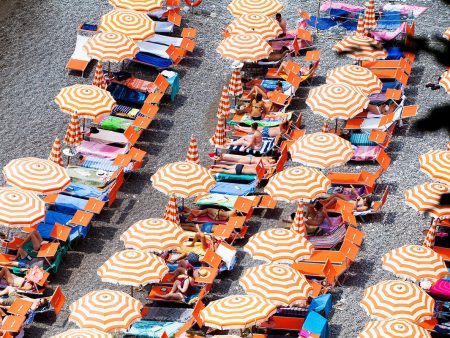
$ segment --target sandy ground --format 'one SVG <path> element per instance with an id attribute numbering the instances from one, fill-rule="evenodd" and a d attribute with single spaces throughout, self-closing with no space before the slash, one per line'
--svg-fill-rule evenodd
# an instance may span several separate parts
<path id="1" fill-rule="evenodd" d="M 69 304 L 91 290 L 109 288 L 127 291 L 129 289 L 102 283 L 96 275 L 96 269 L 114 252 L 122 248 L 118 236 L 137 220 L 161 216 L 168 198 L 151 187 L 149 179 L 158 167 L 166 163 L 184 159 L 191 133 L 197 136 L 203 164 L 208 164 L 205 154 L 212 149 L 206 140 L 214 133 L 215 111 L 221 89 L 230 73 L 229 62 L 221 59 L 215 49 L 220 40 L 222 30 L 231 18 L 226 9 L 227 0 L 212 1 L 206 0 L 201 8 L 215 14 L 213 18 L 205 13 L 184 15 L 184 25 L 197 28 L 199 32 L 196 51 L 176 69 L 181 73 L 181 91 L 175 103 L 165 103 L 159 112 L 157 118 L 143 135 L 137 146 L 149 152 L 148 161 L 140 171 L 132 175 L 122 189 L 113 208 L 104 212 L 95 223 L 87 238 L 65 257 L 59 273 L 51 278 L 52 286 L 61 285 L 67 298 L 65 307 L 56 320 L 52 318 L 39 318 L 27 332 L 28 337 L 47 337 L 74 326 L 67 322 Z M 68 116 L 59 111 L 53 99 L 61 87 L 77 83 L 90 83 L 93 73 L 92 69 L 88 78 L 67 75 L 64 67 L 75 46 L 75 28 L 82 21 L 94 23 L 110 9 L 107 1 L 67 0 L 47 0 L 26 2 L 3 0 L 0 4 L 0 39 L 2 50 L 0 57 L 0 105 L 2 109 L 0 116 L 2 141 L 0 166 L 6 165 L 10 159 L 25 156 L 47 157 L 55 136 L 63 137 L 68 121 Z M 427 181 L 427 177 L 418 171 L 418 155 L 432 149 L 444 148 L 448 138 L 447 132 L 418 133 L 405 126 L 398 131 L 388 151 L 393 160 L 388 172 L 381 177 L 381 185 L 388 185 L 391 193 L 381 216 L 371 219 L 360 227 L 367 235 L 361 254 L 352 267 L 344 284 L 333 292 L 334 310 L 330 321 L 332 337 L 355 337 L 369 319 L 358 305 L 364 288 L 392 276 L 382 270 L 380 257 L 389 250 L 404 244 L 422 242 L 421 231 L 428 223 L 403 203 L 403 192 L 409 187 Z M 408 104 L 420 104 L 419 116 L 424 116 L 432 106 L 444 103 L 449 98 L 442 90 L 433 92 L 425 89 L 424 84 L 436 78 L 443 70 L 427 55 L 418 55 L 407 90 Z M 414 4 L 431 7 L 417 22 L 416 33 L 427 36 L 440 33 L 449 25 L 450 10 L 437 1 L 415 0 Z M 330 48 L 342 32 L 321 32 L 315 40 L 322 52 L 322 61 L 314 85 L 323 84 L 326 71 L 351 60 L 336 57 Z M 212 298 L 243 292 L 237 281 L 243 269 L 257 263 L 240 250 L 238 268 L 222 277 L 215 286 Z M 279 209 L 252 217 L 252 232 L 278 225 L 295 207 L 281 204 Z M 309 131 L 319 131 L 323 120 L 309 112 L 302 98 L 296 98 L 292 108 L 304 111 L 305 128 Z M 297 1 L 284 0 L 285 14 L 292 26 L 299 6 Z M 130 70 L 140 77 L 153 80 L 157 73 L 144 67 L 130 66 Z M 312 13 L 316 12 L 316 1 L 303 0 L 303 8 Z M 299 96 L 306 96 L 306 90 L 299 90 Z M 350 170 L 358 169 L 353 165 Z"/>

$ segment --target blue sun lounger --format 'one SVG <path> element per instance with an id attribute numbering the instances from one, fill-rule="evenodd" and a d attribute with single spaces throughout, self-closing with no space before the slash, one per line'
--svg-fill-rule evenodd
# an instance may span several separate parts
<path id="1" fill-rule="evenodd" d="M 113 82 L 108 85 L 107 89 L 111 94 L 116 101 L 121 102 L 127 103 L 138 106 L 142 106 L 144 103 L 148 95 L 145 93 L 134 90 L 127 87 L 123 85 Z"/>
<path id="2" fill-rule="evenodd" d="M 219 194 L 221 194 L 239 196 L 244 196 L 249 194 L 255 191 L 256 189 L 257 183 L 258 182 L 254 181 L 248 184 L 231 183 L 225 182 L 219 182 L 208 192 L 212 194 L 214 193 Z"/>
<path id="3" fill-rule="evenodd" d="M 323 317 L 319 314 L 313 311 L 308 313 L 306 318 L 301 331 L 299 337 L 309 337 L 308 333 L 313 333 L 317 335 L 321 338 L 329 338 L 329 326 L 326 318 Z"/>
<path id="4" fill-rule="evenodd" d="M 170 67 L 175 64 L 174 63 L 171 59 L 168 59 L 142 52 L 138 52 L 132 61 L 136 63 L 144 64 L 145 65 L 154 67 L 158 69 L 165 69 Z"/>

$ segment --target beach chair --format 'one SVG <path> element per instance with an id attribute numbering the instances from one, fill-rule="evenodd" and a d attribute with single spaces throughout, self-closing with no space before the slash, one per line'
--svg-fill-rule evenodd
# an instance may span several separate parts
<path id="1" fill-rule="evenodd" d="M 392 138 L 392 135 L 388 133 L 382 133 L 372 130 L 371 134 L 363 133 L 352 133 L 349 140 L 354 148 L 354 153 L 352 156 L 351 161 L 364 162 L 375 162 L 380 155 L 384 158 L 389 157 L 385 154 L 384 150 L 389 144 Z"/>
<path id="2" fill-rule="evenodd" d="M 114 160 L 119 154 L 126 154 L 128 151 L 128 146 L 124 147 L 116 147 L 100 143 L 83 140 L 80 146 L 76 147 L 76 152 L 84 156 L 92 156 L 101 158 L 110 159 Z"/>
<path id="3" fill-rule="evenodd" d="M 340 248 L 338 251 L 326 250 L 314 250 L 312 255 L 305 261 L 310 262 L 325 262 L 328 260 L 333 264 L 345 264 L 349 266 L 355 261 L 360 251 L 360 247 L 348 240 L 344 240 Z"/>
<path id="4" fill-rule="evenodd" d="M 157 295 L 163 295 L 169 293 L 172 287 L 165 285 L 161 285 L 155 284 L 157 285 L 153 285 L 146 299 L 155 302 L 163 302 L 183 304 L 193 306 L 197 303 L 197 301 L 202 299 L 206 293 L 204 287 L 198 285 L 194 286 L 194 293 L 190 296 L 181 301 L 167 300 L 157 297 Z"/>
<path id="5" fill-rule="evenodd" d="M 343 222 L 342 224 L 335 227 L 328 233 L 326 235 L 312 236 L 308 236 L 308 240 L 313 244 L 314 248 L 323 249 L 330 249 L 336 246 L 343 241 L 346 231 L 346 227 Z"/>
<path id="6" fill-rule="evenodd" d="M 68 62 L 65 68 L 71 71 L 77 71 L 81 73 L 84 78 L 84 73 L 92 59 L 84 50 L 83 47 L 86 43 L 89 38 L 88 36 L 84 36 L 77 33 L 77 37 L 75 49 Z"/>
<path id="7" fill-rule="evenodd" d="M 187 52 L 181 48 L 178 48 L 172 45 L 168 47 L 162 45 L 147 43 L 143 43 L 140 47 L 141 49 L 144 48 L 148 52 L 142 51 L 137 53 L 132 61 L 141 64 L 153 67 L 157 69 L 165 69 L 176 65 L 183 59 Z"/>
<path id="8" fill-rule="evenodd" d="M 160 21 L 158 21 L 154 20 L 155 24 L 155 32 L 158 33 L 172 33 L 174 29 L 174 24 L 170 22 Z M 85 33 L 94 34 L 98 32 L 99 31 L 98 26 L 99 25 L 86 23 L 82 23 L 78 25 L 77 31 Z"/>

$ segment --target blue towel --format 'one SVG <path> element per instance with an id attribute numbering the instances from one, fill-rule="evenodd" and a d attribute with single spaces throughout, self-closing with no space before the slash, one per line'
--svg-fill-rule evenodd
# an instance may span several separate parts
<path id="1" fill-rule="evenodd" d="M 369 139 L 369 134 L 367 133 L 351 133 L 349 141 L 350 141 L 352 145 L 359 146 L 377 146 L 378 144 L 370 140 Z"/>
<path id="2" fill-rule="evenodd" d="M 108 195 L 108 191 L 102 191 L 93 187 L 78 183 L 71 182 L 67 189 L 66 187 L 65 193 L 75 196 L 76 196 L 84 198 L 92 198 L 90 197 L 96 198 L 103 201 L 108 201 L 109 197 Z"/>
<path id="3" fill-rule="evenodd" d="M 400 27 L 401 23 L 401 16 L 399 11 L 385 11 L 387 12 L 383 12 L 381 17 L 380 18 L 377 22 L 377 30 L 395 30 Z"/>
<path id="4" fill-rule="evenodd" d="M 353 20 L 348 20 L 339 25 L 342 27 L 350 31 L 356 31 L 357 29 L 357 21 Z"/>
<path id="5" fill-rule="evenodd" d="M 59 194 L 58 195 L 55 203 L 53 206 L 53 210 L 64 214 L 74 215 L 78 210 L 84 210 L 85 207 L 88 201 L 85 199 L 67 195 Z"/>
<path id="6" fill-rule="evenodd" d="M 317 297 L 312 300 L 308 309 L 308 312 L 314 311 L 315 312 L 321 314 L 323 313 L 326 318 L 332 309 L 332 298 L 331 294 L 325 294 Z"/>
<path id="7" fill-rule="evenodd" d="M 266 79 L 261 82 L 261 86 L 268 91 L 273 91 L 276 89 L 276 85 L 278 81 L 279 80 L 267 79 Z M 283 91 L 285 91 L 289 89 L 291 85 L 286 81 L 281 81 Z"/>
<path id="8" fill-rule="evenodd" d="M 107 89 L 111 94 L 116 101 L 126 102 L 137 105 L 143 105 L 148 94 L 133 90 L 123 85 L 114 82 L 109 85 Z"/>
<path id="9" fill-rule="evenodd" d="M 321 338 L 328 338 L 329 336 L 329 329 L 327 320 L 319 314 L 315 312 L 310 312 L 306 318 L 306 319 L 303 325 L 302 330 L 304 330 L 308 331 L 312 333 L 319 334 Z"/>
<path id="10" fill-rule="evenodd" d="M 337 25 L 337 21 L 336 23 L 334 20 L 327 18 L 319 18 L 318 21 L 318 26 L 317 26 L 319 30 L 327 30 Z M 317 17 L 311 15 L 310 20 L 307 20 L 309 26 L 314 27 L 316 26 Z"/>
<path id="11" fill-rule="evenodd" d="M 140 52 L 136 54 L 135 59 L 139 61 L 155 67 L 158 68 L 166 68 L 170 67 L 173 63 L 173 61 L 169 59 L 166 59 L 162 58 L 152 55 L 147 54 L 147 53 Z"/>
<path id="12" fill-rule="evenodd" d="M 98 170 L 103 170 L 109 172 L 114 172 L 121 167 L 114 165 L 112 160 L 94 157 L 95 156 L 87 156 L 85 160 L 79 165 L 82 167 Z M 131 163 L 124 168 L 124 172 L 127 173 L 127 172 L 131 172 L 133 164 Z"/>
<path id="13" fill-rule="evenodd" d="M 90 225 L 86 227 L 80 226 L 75 226 L 71 227 L 71 230 L 69 236 L 69 241 L 73 241 L 80 237 L 85 238 L 90 228 Z M 53 224 L 49 223 L 44 223 L 40 222 L 37 227 L 37 230 L 41 236 L 44 240 L 53 240 L 53 239 L 50 235 L 53 229 L 54 225 L 54 222 Z"/>
<path id="14" fill-rule="evenodd" d="M 388 88 L 389 89 L 398 89 L 398 90 L 402 88 L 402 84 L 398 81 L 396 80 L 392 80 L 394 81 L 383 81 L 382 84 L 382 92 L 386 92 Z"/>
<path id="15" fill-rule="evenodd" d="M 341 9 L 336 9 L 332 8 L 330 11 L 330 18 L 334 21 L 341 21 L 346 20 L 349 15 L 351 13 L 345 10 Z"/>
<path id="16" fill-rule="evenodd" d="M 244 196 L 255 191 L 256 187 L 256 182 L 254 182 L 247 184 L 243 184 L 223 182 L 218 182 L 210 191 L 209 193 L 213 193 L 230 195 L 237 196 Z"/>
<path id="17" fill-rule="evenodd" d="M 170 338 L 174 337 L 178 330 L 185 324 L 180 322 L 167 322 L 144 320 L 142 320 L 137 322 L 132 325 L 128 332 L 124 333 L 123 337 L 153 338 L 160 338 L 164 331 L 168 336 Z"/>
<path id="18" fill-rule="evenodd" d="M 81 29 L 84 30 L 97 31 L 98 27 L 98 25 L 92 24 L 83 23 L 81 26 Z"/>
<path id="19" fill-rule="evenodd" d="M 400 60 L 400 59 L 405 57 L 404 54 L 399 47 L 391 47 L 386 49 L 388 53 L 388 55 L 386 58 L 386 60 Z"/>

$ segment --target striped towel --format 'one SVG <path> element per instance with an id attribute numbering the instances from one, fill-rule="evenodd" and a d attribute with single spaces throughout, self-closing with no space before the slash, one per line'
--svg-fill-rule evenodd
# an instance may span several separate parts
<path id="1" fill-rule="evenodd" d="M 327 249 L 331 248 L 338 244 L 339 243 L 344 239 L 346 231 L 346 227 L 344 226 L 338 226 L 333 232 L 328 235 L 324 236 L 312 236 L 308 237 L 308 239 L 313 245 L 315 249 L 321 249 L 319 248 Z"/>
<path id="2" fill-rule="evenodd" d="M 353 133 L 350 135 L 350 139 L 349 139 L 352 145 L 359 146 L 375 146 L 379 145 L 377 143 L 370 140 L 369 141 L 369 136 L 371 136 L 367 133 Z"/>
<path id="3" fill-rule="evenodd" d="M 275 138 L 263 138 L 263 142 L 261 149 L 258 150 L 248 149 L 244 151 L 241 151 L 241 148 L 243 148 L 243 146 L 230 146 L 228 150 L 238 152 L 243 152 L 254 155 L 263 155 L 267 153 L 274 147 L 275 143 Z"/>
<path id="4" fill-rule="evenodd" d="M 112 160 L 100 158 L 92 156 L 87 156 L 84 161 L 79 165 L 82 167 L 99 170 L 103 170 L 109 172 L 114 172 L 121 168 L 118 166 L 114 165 Z M 132 163 L 129 163 L 124 169 L 124 173 L 131 172 L 132 170 Z"/>

